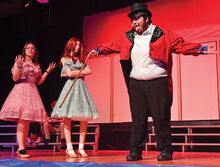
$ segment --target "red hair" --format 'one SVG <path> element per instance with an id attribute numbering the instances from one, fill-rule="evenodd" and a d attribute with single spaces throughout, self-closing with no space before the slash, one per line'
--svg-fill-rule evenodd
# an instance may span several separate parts
<path id="1" fill-rule="evenodd" d="M 71 58 L 70 53 L 73 50 L 75 50 L 77 40 L 78 41 L 80 42 L 80 49 L 78 53 L 74 53 L 74 57 L 78 57 L 80 62 L 84 63 L 84 53 L 85 55 L 84 47 L 81 41 L 79 40 L 81 39 L 75 38 L 70 38 L 65 46 L 64 51 L 62 55 L 61 60 L 64 56 L 64 58 Z M 74 63 L 76 62 L 74 61 L 76 60 L 72 59 Z M 60 65 L 61 67 L 61 62 L 59 63 Z"/>

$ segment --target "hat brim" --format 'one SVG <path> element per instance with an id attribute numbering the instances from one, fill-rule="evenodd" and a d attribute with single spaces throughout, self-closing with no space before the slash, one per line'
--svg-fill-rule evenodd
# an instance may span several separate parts
<path id="1" fill-rule="evenodd" d="M 146 12 L 150 18 L 152 17 L 152 13 L 150 11 L 142 10 L 135 10 L 137 11 L 130 12 L 128 15 L 129 19 L 130 18 L 136 13 L 141 12 Z"/>

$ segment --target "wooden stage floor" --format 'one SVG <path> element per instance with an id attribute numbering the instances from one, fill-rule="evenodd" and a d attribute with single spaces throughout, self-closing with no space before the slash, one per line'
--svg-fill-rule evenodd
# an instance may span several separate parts
<path id="1" fill-rule="evenodd" d="M 56 152 L 52 150 L 27 150 L 30 155 L 31 153 L 31 157 L 25 160 L 36 161 L 44 161 L 67 162 L 84 162 L 107 163 L 136 163 L 150 165 L 178 165 L 191 166 L 189 165 L 198 166 L 220 166 L 220 153 L 210 153 L 204 152 L 206 153 L 196 152 L 175 152 L 173 156 L 173 160 L 161 162 L 156 160 L 156 156 L 160 153 L 159 152 L 153 151 L 144 151 L 143 154 L 143 160 L 130 162 L 126 161 L 125 158 L 128 153 L 128 151 L 119 151 L 99 150 L 98 152 L 94 153 L 91 151 L 86 151 L 89 155 L 89 157 L 83 158 L 66 158 L 65 153 L 64 151 Z M 0 159 L 17 159 L 17 157 L 16 153 L 13 153 L 9 150 L 0 150 Z"/>

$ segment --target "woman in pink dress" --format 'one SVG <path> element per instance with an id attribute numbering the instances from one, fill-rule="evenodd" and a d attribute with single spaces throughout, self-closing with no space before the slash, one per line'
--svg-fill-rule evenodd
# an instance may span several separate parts
<path id="1" fill-rule="evenodd" d="M 24 47 L 21 55 L 16 56 L 14 65 L 12 69 L 12 74 L 14 82 L 15 80 L 15 85 L 10 93 L 7 98 L 2 107 L 0 114 L 0 119 L 8 121 L 14 121 L 18 122 L 17 129 L 17 134 L 18 148 L 17 153 L 19 157 L 27 158 L 31 156 L 26 152 L 25 145 L 29 129 L 29 122 L 42 122 L 46 121 L 47 115 L 37 88 L 36 84 L 40 85 L 46 78 L 52 69 L 56 68 L 56 63 L 50 63 L 48 68 L 46 72 L 42 75 L 40 66 L 37 61 L 38 55 L 38 51 L 33 43 L 29 42 Z"/>

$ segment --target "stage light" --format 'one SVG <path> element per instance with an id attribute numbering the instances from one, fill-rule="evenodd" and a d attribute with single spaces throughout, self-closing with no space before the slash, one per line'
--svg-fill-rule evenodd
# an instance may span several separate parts
<path id="1" fill-rule="evenodd" d="M 45 3 L 43 4 L 49 3 L 49 0 L 35 0 L 39 3 Z"/>

